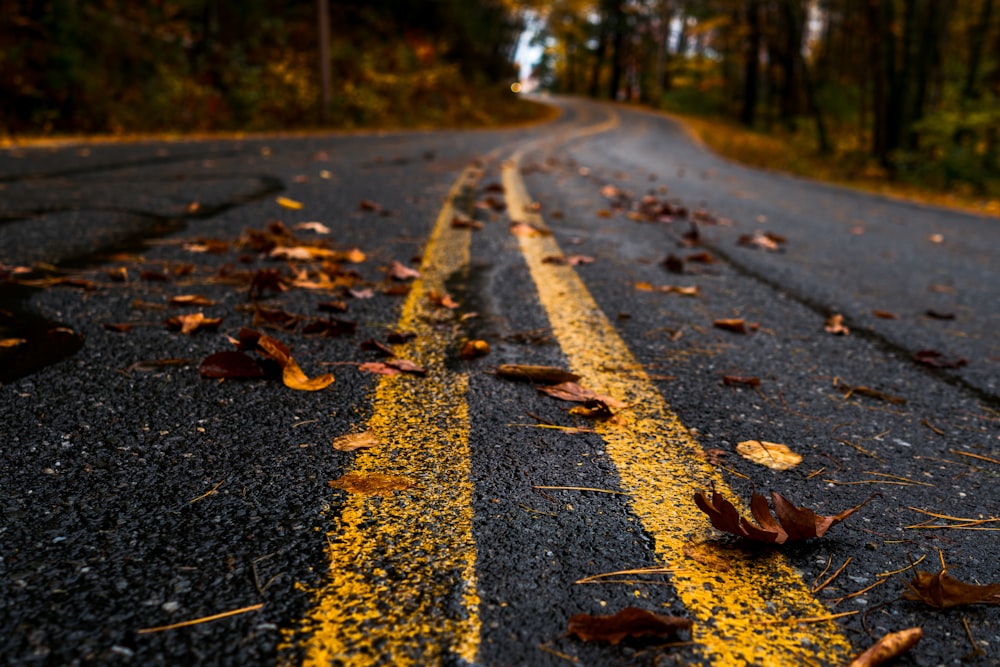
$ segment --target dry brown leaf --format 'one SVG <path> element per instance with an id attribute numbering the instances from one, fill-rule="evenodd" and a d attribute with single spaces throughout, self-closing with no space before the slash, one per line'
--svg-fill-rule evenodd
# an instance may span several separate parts
<path id="1" fill-rule="evenodd" d="M 199 374 L 207 378 L 247 379 L 264 377 L 265 373 L 259 364 L 251 357 L 243 352 L 235 351 L 224 351 L 207 356 L 199 366 Z"/>
<path id="2" fill-rule="evenodd" d="M 513 364 L 502 364 L 496 370 L 496 375 L 506 379 L 527 381 L 538 384 L 557 384 L 565 382 L 574 382 L 580 379 L 580 376 L 569 372 L 557 367 L 548 366 Z"/>
<path id="3" fill-rule="evenodd" d="M 312 231 L 317 234 L 324 235 L 330 234 L 331 231 L 329 227 L 317 221 L 313 221 L 309 222 L 301 222 L 293 225 L 293 229 L 298 230 Z"/>
<path id="4" fill-rule="evenodd" d="M 201 329 L 216 329 L 222 323 L 222 318 L 206 318 L 202 312 L 196 313 L 176 316 L 165 320 L 165 325 L 172 330 L 178 330 L 183 334 L 189 335 Z"/>
<path id="5" fill-rule="evenodd" d="M 909 582 L 905 582 L 908 590 L 903 593 L 903 599 L 921 601 L 935 609 L 947 609 L 960 606 L 977 604 L 1000 605 L 1000 584 L 992 584 L 978 585 L 965 583 L 947 574 L 947 567 L 935 574 L 918 570 L 913 578 Z"/>
<path id="6" fill-rule="evenodd" d="M 962 357 L 949 358 L 942 353 L 932 349 L 923 349 L 914 353 L 914 359 L 919 363 L 934 368 L 943 368 L 956 369 L 967 365 L 968 361 Z"/>
<path id="7" fill-rule="evenodd" d="M 724 386 L 730 386 L 743 385 L 755 388 L 760 386 L 761 382 L 760 378 L 753 376 L 747 376 L 725 375 L 722 379 Z"/>
<path id="8" fill-rule="evenodd" d="M 334 382 L 333 374 L 326 373 L 311 379 L 305 374 L 291 355 L 287 347 L 275 339 L 265 335 L 260 335 L 256 342 L 257 346 L 269 357 L 278 363 L 282 368 L 282 376 L 283 382 L 288 388 L 304 391 L 316 391 L 324 389 Z"/>
<path id="9" fill-rule="evenodd" d="M 394 280 L 403 281 L 416 279 L 421 277 L 420 272 L 414 269 L 408 267 L 397 261 L 393 261 L 388 271 L 388 277 Z"/>
<path id="10" fill-rule="evenodd" d="M 628 607 L 612 615 L 575 614 L 570 618 L 566 634 L 588 642 L 595 641 L 616 644 L 627 638 L 657 637 L 661 638 L 673 636 L 692 627 L 692 621 L 686 618 L 662 615 L 634 607 Z"/>
<path id="11" fill-rule="evenodd" d="M 914 627 L 888 634 L 879 639 L 876 643 L 859 655 L 850 663 L 849 667 L 876 667 L 908 651 L 920 641 L 923 635 L 921 627 Z"/>
<path id="12" fill-rule="evenodd" d="M 455 228 L 481 230 L 484 226 L 481 221 L 462 215 L 455 215 L 452 220 L 451 226 Z"/>
<path id="13" fill-rule="evenodd" d="M 186 295 L 177 295 L 169 298 L 170 305 L 191 306 L 199 306 L 206 307 L 215 305 L 214 301 L 201 295 L 193 294 Z"/>
<path id="14" fill-rule="evenodd" d="M 592 419 L 605 420 L 614 416 L 610 408 L 604 401 L 593 399 L 585 402 L 581 405 L 573 408 L 569 410 L 569 414 Z"/>
<path id="15" fill-rule="evenodd" d="M 487 341 L 477 339 L 471 340 L 465 342 L 460 351 L 460 356 L 464 359 L 469 360 L 490 354 L 490 346 Z"/>
<path id="16" fill-rule="evenodd" d="M 363 432 L 345 434 L 333 439 L 332 445 L 335 450 L 348 452 L 363 449 L 371 448 L 379 445 L 380 443 L 376 436 L 368 430 Z"/>
<path id="17" fill-rule="evenodd" d="M 599 401 L 612 408 L 620 409 L 626 407 L 626 404 L 609 396 L 601 395 L 572 381 L 568 381 L 549 386 L 538 387 L 538 391 L 551 397 L 572 402 L 587 403 L 594 400 Z"/>
<path id="18" fill-rule="evenodd" d="M 446 293 L 443 293 L 436 290 L 431 290 L 428 294 L 428 298 L 434 305 L 451 309 L 456 309 L 459 305 L 451 296 Z"/>
<path id="19" fill-rule="evenodd" d="M 872 315 L 881 319 L 888 319 L 893 320 L 898 319 L 898 315 L 889 311 L 881 310 L 873 310 Z"/>
<path id="20" fill-rule="evenodd" d="M 771 492 L 774 509 L 773 517 L 766 499 L 763 495 L 753 492 L 751 500 L 751 512 L 758 525 L 742 517 L 732 503 L 713 489 L 711 501 L 704 492 L 696 492 L 694 499 L 697 506 L 708 515 L 713 526 L 719 530 L 752 540 L 775 544 L 821 537 L 832 527 L 860 509 L 878 494 L 874 494 L 861 504 L 832 516 L 822 516 L 804 507 L 796 507 L 776 491 Z"/>
<path id="21" fill-rule="evenodd" d="M 718 328 L 742 334 L 746 334 L 752 331 L 756 331 L 760 326 L 756 323 L 748 323 L 740 318 L 732 318 L 730 319 L 718 319 L 713 322 L 713 325 Z"/>
<path id="22" fill-rule="evenodd" d="M 413 487 L 415 482 L 407 477 L 401 476 L 376 473 L 366 473 L 352 472 L 329 482 L 329 486 L 351 493 L 366 495 L 375 495 L 384 496 L 396 491 L 402 491 Z"/>
<path id="23" fill-rule="evenodd" d="M 364 362 L 357 367 L 359 371 L 380 375 L 391 376 L 398 375 L 403 372 L 398 369 L 390 366 L 382 362 Z"/>
<path id="24" fill-rule="evenodd" d="M 828 333 L 835 335 L 849 335 L 849 328 L 844 323 L 844 317 L 840 314 L 833 314 L 827 318 L 823 329 Z"/>
<path id="25" fill-rule="evenodd" d="M 11 348 L 19 346 L 27 342 L 27 340 L 23 338 L 5 338 L 0 340 L 0 348 Z M 106 327 L 109 325 L 105 325 Z"/>

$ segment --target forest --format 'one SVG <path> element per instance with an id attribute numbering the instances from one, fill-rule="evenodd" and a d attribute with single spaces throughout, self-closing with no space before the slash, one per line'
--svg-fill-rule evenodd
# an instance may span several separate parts
<path id="1" fill-rule="evenodd" d="M 559 92 L 641 102 L 674 111 L 727 118 L 747 128 L 810 144 L 810 150 L 857 171 L 944 188 L 958 188 L 980 195 L 997 194 L 1000 166 L 1000 8 L 991 0 L 556 0 L 538 4 L 539 30 L 535 40 L 545 54 L 535 73 L 543 85 Z"/>
<path id="2" fill-rule="evenodd" d="M 806 160 L 796 168 L 805 174 L 835 164 L 841 175 L 867 177 L 990 198 L 1000 195 L 1000 12 L 997 0 L 365 0 L 0 0 L 0 138 L 62 134 L 274 130 L 318 128 L 484 126 L 530 118 L 539 112 L 510 92 L 518 46 L 531 42 L 540 56 L 531 74 L 539 86 L 554 92 L 640 103 L 693 118 L 713 119 L 777 141 L 770 150 Z M 784 169 L 752 142 L 732 156 Z"/>

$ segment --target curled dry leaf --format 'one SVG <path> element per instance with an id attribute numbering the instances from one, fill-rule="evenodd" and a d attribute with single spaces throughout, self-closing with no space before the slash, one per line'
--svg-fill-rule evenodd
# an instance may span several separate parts
<path id="1" fill-rule="evenodd" d="M 609 396 L 601 395 L 572 381 L 552 385 L 538 387 L 538 391 L 554 398 L 573 402 L 586 404 L 592 401 L 598 401 L 611 408 L 620 409 L 626 407 L 626 404 Z"/>
<path id="2" fill-rule="evenodd" d="M 947 609 L 955 607 L 975 604 L 1000 605 L 1000 584 L 992 584 L 978 585 L 965 583 L 947 574 L 947 567 L 935 574 L 918 570 L 913 578 L 906 585 L 908 590 L 903 593 L 903 599 L 923 602 L 934 609 Z"/>
<path id="3" fill-rule="evenodd" d="M 300 210 L 304 207 L 302 203 L 283 196 L 276 197 L 276 203 L 283 208 L 291 210 Z"/>
<path id="4" fill-rule="evenodd" d="M 745 459 L 772 469 L 782 471 L 790 469 L 801 463 L 803 457 L 792 451 L 784 444 L 753 440 L 737 443 L 736 451 Z"/>
<path id="5" fill-rule="evenodd" d="M 764 495 L 753 492 L 751 502 L 751 512 L 758 526 L 741 516 L 733 504 L 713 489 L 711 499 L 703 492 L 696 492 L 694 498 L 696 505 L 709 516 L 712 524 L 717 529 L 751 540 L 775 544 L 821 537 L 833 526 L 847 518 L 879 494 L 874 494 L 859 505 L 832 516 L 821 516 L 809 509 L 795 506 L 776 491 L 770 492 L 775 511 L 773 516 Z"/>
<path id="6" fill-rule="evenodd" d="M 605 420 L 613 417 L 613 413 L 610 408 L 603 400 L 592 399 L 584 402 L 582 405 L 572 408 L 569 412 L 570 414 L 587 418 L 601 420 Z"/>
<path id="7" fill-rule="evenodd" d="M 340 489 L 349 493 L 384 496 L 396 491 L 402 491 L 414 486 L 415 482 L 409 478 L 403 476 L 374 473 L 363 473 L 353 472 L 345 475 L 328 483 L 330 487 Z"/>
<path id="8" fill-rule="evenodd" d="M 368 430 L 360 433 L 351 433 L 343 435 L 333 439 L 332 445 L 335 450 L 342 451 L 354 451 L 358 449 L 365 449 L 374 447 L 380 444 L 376 436 Z"/>
<path id="9" fill-rule="evenodd" d="M 165 320 L 165 324 L 169 329 L 179 331 L 183 334 L 191 334 L 201 329 L 217 329 L 222 322 L 222 318 L 206 318 L 202 312 L 190 314 L 176 316 Z"/>
<path id="10" fill-rule="evenodd" d="M 919 363 L 934 368 L 943 368 L 956 369 L 967 365 L 968 361 L 962 357 L 949 358 L 942 353 L 932 349 L 918 350 L 914 355 L 914 359 Z"/>
<path id="11" fill-rule="evenodd" d="M 311 379 L 305 374 L 291 355 L 287 347 L 275 339 L 265 335 L 260 335 L 256 342 L 257 346 L 264 354 L 272 359 L 282 367 L 282 377 L 284 385 L 292 389 L 304 391 L 316 391 L 324 389 L 334 382 L 333 374 L 326 373 Z"/>
<path id="12" fill-rule="evenodd" d="M 905 398 L 892 395 L 864 386 L 852 386 L 845 383 L 837 377 L 834 381 L 834 386 L 844 394 L 845 398 L 849 398 L 853 395 L 860 395 L 888 402 L 894 404 L 904 404 L 908 401 Z"/>
<path id="13" fill-rule="evenodd" d="M 876 667 L 908 651 L 920 641 L 923 635 L 921 627 L 914 627 L 888 634 L 879 639 L 876 643 L 859 655 L 850 663 L 849 667 Z"/>
<path id="14" fill-rule="evenodd" d="M 760 378 L 753 376 L 747 376 L 725 375 L 722 379 L 724 386 L 732 386 L 743 385 L 755 388 L 760 386 L 761 382 Z"/>
<path id="15" fill-rule="evenodd" d="M 828 333 L 835 335 L 849 335 L 849 328 L 844 323 L 844 317 L 840 314 L 833 314 L 828 317 L 824 326 L 824 330 Z"/>
<path id="16" fill-rule="evenodd" d="M 668 285 L 656 286 L 651 283 L 645 281 L 635 282 L 635 289 L 640 291 L 670 293 L 678 294 L 684 296 L 698 296 L 699 290 L 697 286 L 680 286 Z"/>
<path id="17" fill-rule="evenodd" d="M 574 382 L 580 379 L 580 376 L 569 372 L 557 367 L 548 366 L 513 364 L 502 364 L 496 370 L 496 375 L 506 379 L 527 381 L 538 384 L 557 384 L 565 382 Z"/>
<path id="18" fill-rule="evenodd" d="M 451 226 L 455 228 L 481 230 L 484 226 L 482 222 L 464 215 L 455 215 L 452 220 Z"/>
<path id="19" fill-rule="evenodd" d="M 729 319 L 718 319 L 713 322 L 714 327 L 742 334 L 746 334 L 752 331 L 756 331 L 760 326 L 756 323 L 748 323 L 744 320 L 740 318 L 733 318 Z"/>
<path id="20" fill-rule="evenodd" d="M 201 295 L 190 294 L 188 295 L 178 295 L 171 297 L 168 302 L 172 305 L 185 306 L 199 306 L 206 307 L 215 305 L 214 301 Z"/>
<path id="21" fill-rule="evenodd" d="M 487 341 L 477 339 L 466 341 L 461 349 L 460 356 L 464 359 L 469 360 L 490 354 L 490 346 Z"/>
<path id="22" fill-rule="evenodd" d="M 390 279 L 401 281 L 412 280 L 422 277 L 421 276 L 420 272 L 414 269 L 408 267 L 397 261 L 393 261 L 387 273 Z"/>
<path id="23" fill-rule="evenodd" d="M 654 637 L 659 638 L 672 637 L 680 632 L 690 630 L 693 622 L 686 618 L 659 614 L 634 607 L 628 607 L 612 615 L 575 614 L 569 620 L 567 634 L 587 642 L 605 642 L 616 645 L 626 638 Z"/>
<path id="24" fill-rule="evenodd" d="M 431 290 L 428 294 L 428 298 L 434 305 L 451 309 L 456 309 L 459 305 L 451 296 L 446 293 L 440 292 L 436 290 Z"/>
<path id="25" fill-rule="evenodd" d="M 404 359 L 396 359 L 386 362 L 367 362 L 359 365 L 359 371 L 382 375 L 391 376 L 406 373 L 419 376 L 425 376 L 427 373 L 427 369 L 412 362 Z"/>
<path id="26" fill-rule="evenodd" d="M 294 225 L 292 229 L 299 230 L 311 231 L 317 234 L 324 235 L 330 234 L 331 231 L 329 227 L 318 221 L 313 221 L 309 222 L 301 222 Z"/>
<path id="27" fill-rule="evenodd" d="M 203 377 L 212 378 L 241 379 L 263 378 L 265 374 L 258 362 L 245 353 L 237 351 L 224 351 L 210 355 L 203 360 L 199 367 L 199 372 Z"/>

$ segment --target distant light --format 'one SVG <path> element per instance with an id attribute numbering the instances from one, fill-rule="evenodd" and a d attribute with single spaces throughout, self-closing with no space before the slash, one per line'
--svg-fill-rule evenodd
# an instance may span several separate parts
<path id="1" fill-rule="evenodd" d="M 513 93 L 517 93 L 521 92 L 522 88 L 521 84 L 518 82 L 513 82 L 510 87 L 510 88 Z"/>

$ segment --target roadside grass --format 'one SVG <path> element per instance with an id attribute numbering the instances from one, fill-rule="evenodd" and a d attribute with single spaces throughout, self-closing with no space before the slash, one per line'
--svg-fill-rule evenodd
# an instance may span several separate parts
<path id="1" fill-rule="evenodd" d="M 831 132 L 836 144 L 833 155 L 823 155 L 819 153 L 811 128 L 794 133 L 783 130 L 764 132 L 751 130 L 732 121 L 699 111 L 695 112 L 685 105 L 667 104 L 664 112 L 683 124 L 704 144 L 725 158 L 754 167 L 784 172 L 815 180 L 875 193 L 889 197 L 930 205 L 952 208 L 987 216 L 1000 217 L 1000 197 L 976 195 L 971 188 L 959 184 L 950 189 L 892 179 L 887 171 L 866 155 L 857 134 Z M 994 184 L 994 191 L 1000 190 L 1000 184 Z"/>

